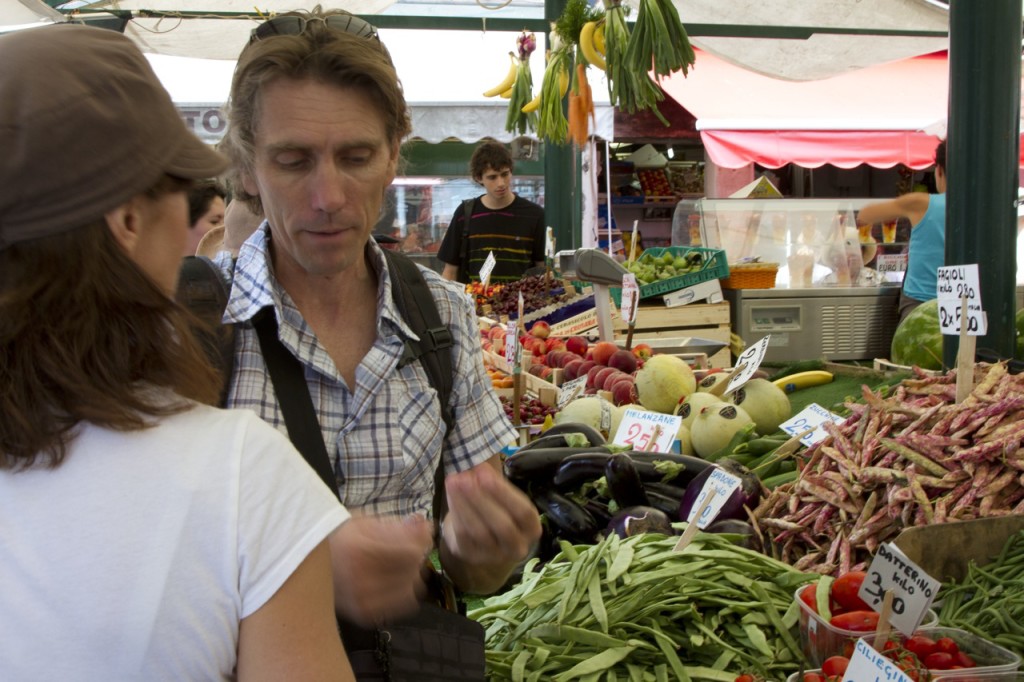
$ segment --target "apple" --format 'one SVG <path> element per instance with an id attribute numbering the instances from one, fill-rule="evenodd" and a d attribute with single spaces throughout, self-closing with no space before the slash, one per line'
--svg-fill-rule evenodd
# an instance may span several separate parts
<path id="1" fill-rule="evenodd" d="M 601 341 L 594 345 L 593 350 L 593 360 L 597 363 L 603 365 L 607 365 L 610 358 L 619 349 L 613 342 Z"/>
<path id="2" fill-rule="evenodd" d="M 530 329 L 531 334 L 541 339 L 546 339 L 550 334 L 550 326 L 546 321 L 540 320 L 535 322 L 534 322 Z"/>
<path id="3" fill-rule="evenodd" d="M 557 337 L 549 337 L 547 341 L 549 352 L 553 350 L 566 351 L 566 343 L 564 339 Z"/>
<path id="4" fill-rule="evenodd" d="M 578 336 L 571 336 L 565 341 L 566 349 L 567 350 L 580 356 L 585 356 L 589 347 L 589 342 L 585 337 L 576 335 Z"/>
<path id="5" fill-rule="evenodd" d="M 532 345 L 530 349 L 534 355 L 541 356 L 547 353 L 548 348 L 545 340 L 541 338 L 534 338 Z"/>
<path id="6" fill-rule="evenodd" d="M 495 325 L 488 330 L 488 336 L 493 340 L 499 338 L 504 338 L 506 334 L 506 329 L 499 325 Z"/>

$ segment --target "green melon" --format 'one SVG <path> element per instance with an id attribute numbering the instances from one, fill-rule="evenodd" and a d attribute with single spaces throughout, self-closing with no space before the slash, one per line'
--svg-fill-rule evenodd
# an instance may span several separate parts
<path id="1" fill-rule="evenodd" d="M 891 344 L 891 358 L 894 363 L 908 366 L 915 365 L 924 369 L 941 370 L 942 366 L 943 345 L 939 322 L 937 300 L 933 299 L 923 303 L 913 310 L 898 326 Z"/>

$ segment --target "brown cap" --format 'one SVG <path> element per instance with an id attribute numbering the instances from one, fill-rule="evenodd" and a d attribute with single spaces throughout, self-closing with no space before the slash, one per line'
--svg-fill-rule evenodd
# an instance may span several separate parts
<path id="1" fill-rule="evenodd" d="M 55 234 L 87 224 L 154 185 L 165 173 L 190 180 L 217 176 L 227 168 L 228 160 L 198 139 L 187 128 L 142 52 L 127 38 L 115 31 L 72 24 L 65 24 L 0 35 L 0 176 L 0 250 L 17 242 Z"/>

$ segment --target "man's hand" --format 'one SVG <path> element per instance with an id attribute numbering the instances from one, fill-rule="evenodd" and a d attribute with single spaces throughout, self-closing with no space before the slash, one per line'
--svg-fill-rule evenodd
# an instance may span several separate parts
<path id="1" fill-rule="evenodd" d="M 413 612 L 426 590 L 423 575 L 424 559 L 433 548 L 432 523 L 420 517 L 410 517 L 405 519 L 363 516 L 350 519 L 329 537 L 332 558 L 336 612 L 361 627 L 372 627 Z"/>
<path id="2" fill-rule="evenodd" d="M 500 465 L 496 457 L 472 469 L 447 477 L 446 484 L 449 511 L 443 525 L 442 560 L 453 580 L 464 591 L 487 594 L 502 586 L 513 569 L 524 560 L 539 541 L 541 530 L 538 511 L 526 495 L 506 480 L 500 471 Z"/>

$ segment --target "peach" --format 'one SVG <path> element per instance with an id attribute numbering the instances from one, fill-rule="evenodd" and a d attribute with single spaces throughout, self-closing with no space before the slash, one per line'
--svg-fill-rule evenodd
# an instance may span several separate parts
<path id="1" fill-rule="evenodd" d="M 541 320 L 534 322 L 530 329 L 530 333 L 538 338 L 545 339 L 550 335 L 550 326 L 546 321 Z"/>
<path id="2" fill-rule="evenodd" d="M 616 375 L 621 373 L 621 371 L 615 368 L 606 366 L 601 369 L 595 376 L 593 384 L 598 390 L 608 390 L 606 383 L 607 381 Z"/>
<path id="3" fill-rule="evenodd" d="M 615 351 L 608 360 L 608 366 L 616 368 L 628 374 L 637 370 L 637 358 L 632 352 L 622 349 Z"/>
<path id="4" fill-rule="evenodd" d="M 650 358 L 653 354 L 653 349 L 649 344 L 641 343 L 632 347 L 632 353 L 637 359 L 646 360 Z"/>
<path id="5" fill-rule="evenodd" d="M 622 380 L 615 383 L 611 390 L 612 394 L 612 402 L 617 406 L 621 405 L 634 404 L 638 402 L 637 392 L 633 381 L 628 381 Z"/>
<path id="6" fill-rule="evenodd" d="M 607 365 L 610 358 L 619 349 L 613 342 L 601 341 L 594 345 L 594 353 L 593 358 L 596 363 L 603 365 Z"/>
<path id="7" fill-rule="evenodd" d="M 585 356 L 589 347 L 589 342 L 585 337 L 576 335 L 570 337 L 565 341 L 566 349 L 567 350 L 580 356 Z"/>
<path id="8" fill-rule="evenodd" d="M 500 325 L 496 325 L 491 327 L 488 331 L 488 335 L 491 339 L 504 338 L 506 334 L 506 329 Z"/>
<path id="9" fill-rule="evenodd" d="M 597 390 L 596 378 L 599 372 L 608 368 L 602 365 L 599 365 L 595 363 L 586 374 L 587 378 L 586 386 Z"/>
<path id="10" fill-rule="evenodd" d="M 549 351 L 553 350 L 566 351 L 566 343 L 564 339 L 557 337 L 550 337 L 546 340 L 548 345 Z"/>
<path id="11" fill-rule="evenodd" d="M 577 378 L 581 375 L 580 370 L 583 366 L 585 362 L 581 359 L 576 359 L 563 366 L 563 378 L 566 382 Z"/>
<path id="12" fill-rule="evenodd" d="M 597 364 L 590 360 L 585 359 L 582 367 L 578 371 L 577 376 L 581 376 L 588 375 L 590 370 Z"/>

